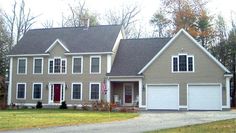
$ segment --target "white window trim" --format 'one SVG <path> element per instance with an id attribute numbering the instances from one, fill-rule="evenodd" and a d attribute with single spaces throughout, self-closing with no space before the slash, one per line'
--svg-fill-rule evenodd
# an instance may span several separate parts
<path id="1" fill-rule="evenodd" d="M 194 63 L 195 59 L 194 61 L 194 55 L 189 55 L 185 53 L 179 53 L 181 54 L 171 56 L 171 69 L 172 73 L 194 73 L 195 71 L 195 61 Z M 187 71 L 179 71 L 179 56 L 181 55 L 186 55 L 187 69 L 186 67 Z M 188 57 L 192 57 L 193 71 L 189 71 L 188 68 Z M 173 59 L 176 58 L 177 58 L 178 65 L 177 66 L 178 71 L 174 71 L 173 63 Z"/>
<path id="2" fill-rule="evenodd" d="M 42 100 L 43 92 L 43 88 L 42 90 L 43 86 L 43 83 L 39 82 L 34 82 L 32 85 L 32 100 Z M 37 99 L 39 98 L 34 98 L 34 85 L 36 84 L 40 84 L 41 86 L 40 90 L 41 88 L 41 95 L 40 93 L 41 97 L 42 98 Z"/>
<path id="3" fill-rule="evenodd" d="M 73 56 L 72 59 L 72 74 L 83 74 L 83 56 Z M 74 59 L 76 58 L 80 58 L 81 60 L 81 72 L 77 73 L 78 72 L 74 73 L 73 71 L 74 71 L 73 67 L 74 69 Z"/>
<path id="4" fill-rule="evenodd" d="M 89 100 L 92 101 L 100 101 L 101 97 L 101 83 L 99 82 L 90 82 L 89 87 Z M 91 99 L 91 85 L 93 84 L 98 84 L 99 86 L 99 99 Z"/>
<path id="5" fill-rule="evenodd" d="M 54 74 L 52 73 L 50 73 L 50 61 L 53 61 L 53 65 L 54 63 L 54 59 L 50 58 L 49 60 L 48 58 L 48 74 Z M 54 64 L 53 66 L 53 71 L 54 73 Z"/>
<path id="6" fill-rule="evenodd" d="M 71 87 L 71 100 L 81 101 L 83 98 L 82 99 L 83 86 L 82 82 L 72 82 Z M 80 84 L 81 88 L 80 89 L 81 93 L 80 91 L 80 99 L 74 99 L 73 96 L 73 90 L 74 92 L 73 87 L 74 84 Z"/>
<path id="7" fill-rule="evenodd" d="M 27 58 L 18 58 L 17 63 L 17 75 L 27 75 Z M 25 73 L 19 73 L 19 60 L 23 60 L 21 59 L 25 60 Z"/>
<path id="8" fill-rule="evenodd" d="M 48 61 L 48 74 L 52 75 L 55 74 L 53 75 L 62 74 L 67 74 L 67 60 L 68 59 L 59 57 L 55 57 L 53 58 L 49 58 Z M 54 73 L 54 65 L 55 59 L 60 59 L 61 61 L 60 65 L 61 63 L 62 65 L 62 60 L 65 60 L 65 73 L 62 73 L 62 69 L 61 67 L 61 72 L 59 73 Z M 53 61 L 53 73 L 50 73 L 50 61 Z"/>
<path id="9" fill-rule="evenodd" d="M 19 100 L 26 100 L 26 87 L 27 87 L 25 82 L 18 82 L 16 85 L 16 99 Z M 24 90 L 25 94 L 24 92 L 24 98 L 18 98 L 18 85 L 20 84 L 24 84 L 25 85 L 25 89 L 24 87 L 25 91 Z"/>
<path id="10" fill-rule="evenodd" d="M 90 56 L 90 74 L 101 74 L 101 56 Z M 92 66 L 92 58 L 99 58 L 99 72 L 91 72 Z"/>
<path id="11" fill-rule="evenodd" d="M 190 72 L 195 72 L 195 66 L 194 68 L 195 64 L 194 56 L 192 55 L 188 55 L 187 57 L 187 61 L 188 63 L 188 58 L 191 57 L 192 57 L 192 59 L 193 71 L 187 71 Z M 187 68 L 188 68 L 188 67 L 187 66 Z"/>
<path id="12" fill-rule="evenodd" d="M 33 74 L 43 74 L 43 67 L 44 61 L 43 57 L 34 57 L 33 60 Z M 41 73 L 35 73 L 35 60 L 37 59 L 41 59 L 42 61 L 41 69 Z"/>

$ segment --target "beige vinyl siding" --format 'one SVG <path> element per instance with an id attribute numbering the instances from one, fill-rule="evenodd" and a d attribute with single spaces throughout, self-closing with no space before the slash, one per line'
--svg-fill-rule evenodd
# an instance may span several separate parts
<path id="1" fill-rule="evenodd" d="M 144 82 L 147 84 L 162 84 L 175 83 L 180 85 L 179 96 L 180 94 L 180 105 L 182 106 L 186 106 L 187 104 L 187 84 L 190 83 L 221 83 L 223 87 L 222 95 L 222 99 L 223 105 L 227 105 L 226 104 L 225 83 L 224 72 L 221 68 L 198 47 L 188 38 L 183 34 L 181 34 L 158 58 L 150 65 L 144 73 L 145 79 L 144 77 Z M 171 57 L 175 55 L 178 55 L 180 53 L 186 53 L 189 55 L 193 55 L 194 57 L 194 71 L 196 72 L 188 72 L 172 73 L 171 66 Z"/>
<path id="2" fill-rule="evenodd" d="M 32 84 L 35 82 L 39 82 L 43 83 L 43 88 L 42 86 L 43 91 L 42 100 L 44 104 L 48 104 L 48 97 L 49 91 L 50 90 L 45 87 L 50 83 L 48 82 L 63 82 L 67 85 L 67 89 L 65 91 L 65 99 L 68 104 L 75 104 L 82 103 L 79 101 L 75 101 L 71 100 L 71 83 L 74 82 L 81 82 L 83 85 L 82 91 L 83 96 L 82 97 L 84 102 L 88 102 L 89 100 L 89 83 L 92 82 L 101 82 L 104 80 L 107 69 L 107 55 L 98 55 L 101 56 L 101 74 L 89 74 L 90 64 L 90 55 L 83 55 L 83 74 L 72 74 L 72 56 L 65 56 L 64 54 L 65 50 L 60 46 L 62 45 L 55 45 L 55 46 L 50 52 L 50 56 L 43 56 L 43 63 L 44 65 L 43 70 L 43 74 L 41 75 L 37 75 L 33 74 L 33 57 L 27 57 L 27 75 L 17 75 L 17 57 L 13 57 L 13 69 L 12 76 L 13 74 L 12 89 L 12 102 L 15 103 L 34 103 L 38 102 L 36 100 L 32 100 Z M 48 58 L 58 57 L 65 58 L 67 59 L 67 63 L 66 74 L 48 74 Z M 26 100 L 16 100 L 16 83 L 18 82 L 26 82 L 27 86 Z M 101 94 L 101 99 L 104 99 L 105 96 Z"/>

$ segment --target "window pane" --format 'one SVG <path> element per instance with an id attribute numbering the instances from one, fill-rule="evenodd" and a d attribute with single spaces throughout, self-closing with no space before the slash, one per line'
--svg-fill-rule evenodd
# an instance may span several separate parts
<path id="1" fill-rule="evenodd" d="M 32 89 L 34 89 L 33 98 L 36 99 L 41 99 L 41 84 L 34 84 L 34 88 Z"/>
<path id="2" fill-rule="evenodd" d="M 81 73 L 81 58 L 74 58 L 74 64 L 73 69 L 73 73 Z"/>
<path id="3" fill-rule="evenodd" d="M 173 59 L 173 71 L 178 71 L 178 60 L 175 56 Z"/>
<path id="4" fill-rule="evenodd" d="M 18 98 L 25 98 L 25 84 L 18 84 L 17 88 L 18 87 L 17 99 Z"/>
<path id="5" fill-rule="evenodd" d="M 193 71 L 193 58 L 192 57 L 188 57 L 188 71 Z"/>
<path id="6" fill-rule="evenodd" d="M 18 73 L 26 73 L 26 60 L 24 59 L 19 59 L 19 67 L 18 65 L 19 69 L 18 67 Z"/>
<path id="7" fill-rule="evenodd" d="M 66 65 L 65 60 L 62 60 L 62 73 L 65 73 Z"/>
<path id="8" fill-rule="evenodd" d="M 60 71 L 61 59 L 55 59 L 54 62 L 54 73 L 60 73 Z"/>
<path id="9" fill-rule="evenodd" d="M 34 65 L 35 69 L 34 67 L 34 73 L 42 73 L 42 59 L 35 59 L 35 63 Z"/>
<path id="10" fill-rule="evenodd" d="M 91 72 L 99 72 L 99 58 L 92 58 L 92 61 Z"/>
<path id="11" fill-rule="evenodd" d="M 50 61 L 50 64 L 49 73 L 53 73 L 53 61 Z"/>
<path id="12" fill-rule="evenodd" d="M 99 84 L 91 84 L 91 99 L 99 99 Z"/>
<path id="13" fill-rule="evenodd" d="M 179 71 L 187 71 L 187 59 L 186 55 L 180 55 L 179 58 Z"/>
<path id="14" fill-rule="evenodd" d="M 79 84 L 73 84 L 73 99 L 81 99 L 80 95 L 81 97 L 81 85 Z"/>

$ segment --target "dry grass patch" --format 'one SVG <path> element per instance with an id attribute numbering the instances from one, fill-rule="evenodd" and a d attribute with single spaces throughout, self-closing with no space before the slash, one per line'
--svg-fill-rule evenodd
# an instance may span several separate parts
<path id="1" fill-rule="evenodd" d="M 126 113 L 110 112 L 112 113 L 106 112 L 92 112 L 86 111 L 70 110 L 48 109 L 37 110 L 35 109 L 27 109 L 25 110 L 6 110 L 0 111 L 0 130 L 8 130 L 24 128 L 35 128 L 55 126 L 73 125 L 91 123 L 98 123 L 103 122 L 118 121 L 133 118 L 139 115 L 136 113 Z"/>

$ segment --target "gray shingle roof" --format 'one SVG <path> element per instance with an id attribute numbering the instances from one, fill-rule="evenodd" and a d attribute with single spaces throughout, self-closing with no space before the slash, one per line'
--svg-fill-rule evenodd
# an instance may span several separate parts
<path id="1" fill-rule="evenodd" d="M 156 55 L 171 38 L 150 38 L 146 39 L 127 39 L 121 40 L 116 57 L 112 66 L 111 73 L 107 74 L 109 76 L 138 76 L 138 72 Z"/>
<path id="2" fill-rule="evenodd" d="M 112 49 L 114 44 L 121 29 L 121 25 L 102 25 L 98 26 L 90 27 L 88 29 L 71 27 L 63 28 L 36 29 L 30 30 L 29 30 L 19 42 L 12 50 L 9 55 L 24 54 L 43 54 L 53 42 L 57 39 L 58 39 L 69 49 L 71 53 L 94 52 L 112 52 Z"/>

